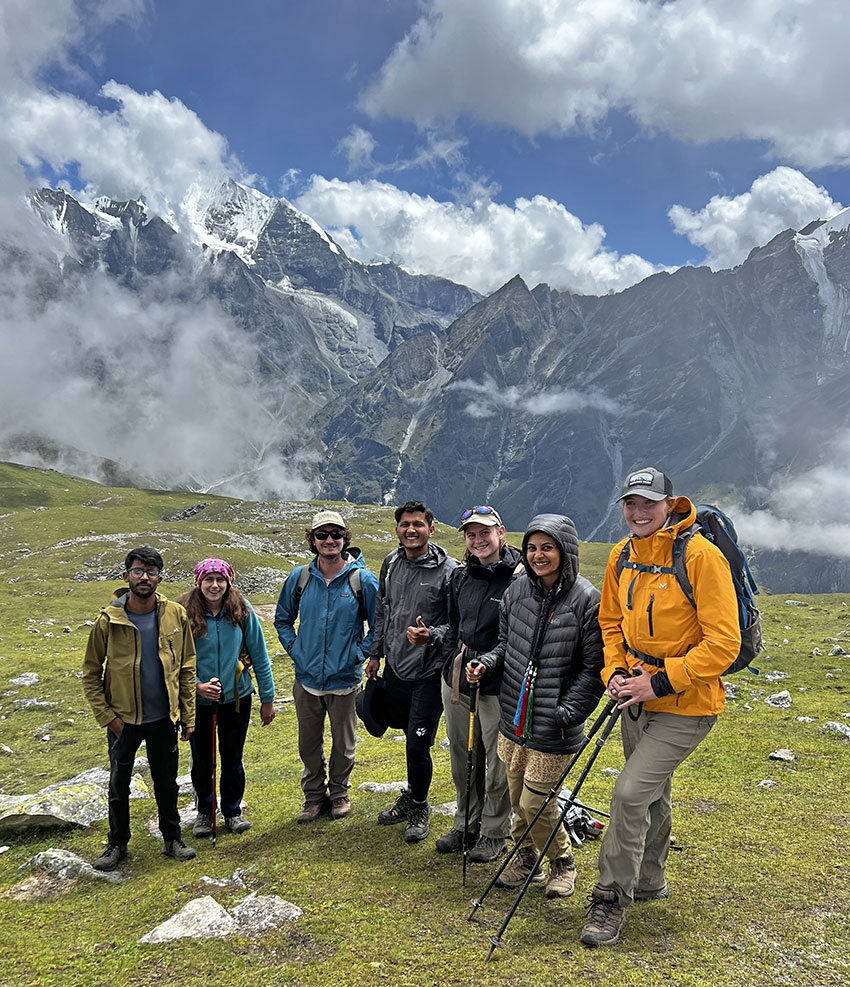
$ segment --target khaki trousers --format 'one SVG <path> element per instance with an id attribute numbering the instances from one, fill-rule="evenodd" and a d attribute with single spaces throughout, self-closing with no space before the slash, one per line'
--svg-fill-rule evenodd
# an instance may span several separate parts
<path id="1" fill-rule="evenodd" d="M 552 786 L 528 777 L 525 768 L 516 769 L 506 766 L 508 785 L 514 816 L 511 834 L 512 839 L 516 842 L 521 838 L 530 821 L 545 799 Z M 547 852 L 547 857 L 552 860 L 570 857 L 572 852 L 570 842 L 564 826 L 559 824 L 560 814 L 557 798 L 553 797 L 531 831 L 531 841 L 539 853 L 557 823 L 557 830 Z M 546 754 L 537 756 L 545 758 Z"/>
<path id="2" fill-rule="evenodd" d="M 296 679 L 292 688 L 298 725 L 299 756 L 303 764 L 301 785 L 306 801 L 320 801 L 327 795 L 331 800 L 347 796 L 350 776 L 355 763 L 356 690 L 341 696 L 330 694 L 315 696 L 305 690 Z M 326 717 L 330 720 L 331 736 L 331 753 L 328 765 L 324 752 L 324 726 Z"/>
<path id="3" fill-rule="evenodd" d="M 610 807 L 611 814 L 599 853 L 599 887 L 616 890 L 621 906 L 632 903 L 635 890 L 657 890 L 665 885 L 665 869 L 672 829 L 671 781 L 674 771 L 706 737 L 716 721 L 716 716 L 688 716 L 663 712 L 642 712 L 632 721 L 627 707 L 620 717 L 622 740 L 626 762 L 615 784 Z"/>
<path id="4" fill-rule="evenodd" d="M 504 766 L 497 753 L 501 709 L 498 695 L 479 695 L 473 742 L 473 762 L 470 786 L 469 829 L 484 836 L 505 839 L 510 829 L 511 803 Z M 470 696 L 460 692 L 457 705 L 451 703 L 451 687 L 442 679 L 442 697 L 445 715 L 445 727 L 450 746 L 451 770 L 457 798 L 457 811 L 454 818 L 454 829 L 463 832 L 465 819 L 470 707 Z"/>

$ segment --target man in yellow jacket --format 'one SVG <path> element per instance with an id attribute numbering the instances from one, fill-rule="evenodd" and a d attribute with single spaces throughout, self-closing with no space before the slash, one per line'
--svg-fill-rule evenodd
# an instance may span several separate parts
<path id="1" fill-rule="evenodd" d="M 182 740 L 187 740 L 194 730 L 196 666 L 194 641 L 185 608 L 155 593 L 162 578 L 163 559 L 159 553 L 147 546 L 132 550 L 126 557 L 123 576 L 129 588 L 115 592 L 111 603 L 102 609 L 90 633 L 83 665 L 83 690 L 99 725 L 107 729 L 110 764 L 109 805 L 109 837 L 106 849 L 92 864 L 98 870 L 113 870 L 126 855 L 130 836 L 129 787 L 134 758 L 141 742 L 145 741 L 164 844 L 162 853 L 182 861 L 195 857 L 195 850 L 183 843 L 177 806 L 178 728 L 182 728 Z"/>
<path id="2" fill-rule="evenodd" d="M 672 827 L 671 782 L 673 771 L 706 737 L 726 703 L 721 676 L 736 658 L 741 647 L 737 599 L 728 563 L 719 549 L 697 532 L 688 540 L 685 561 L 695 603 L 689 602 L 673 571 L 673 542 L 696 521 L 695 507 L 687 497 L 674 497 L 670 479 L 657 469 L 645 468 L 628 474 L 620 498 L 631 535 L 613 548 L 606 567 L 599 616 L 604 646 L 603 680 L 609 697 L 618 701 L 625 761 L 612 795 L 611 816 L 599 854 L 599 881 L 592 891 L 587 921 L 580 938 L 587 946 L 617 943 L 630 903 L 669 897 L 665 869 Z M 620 559 L 628 543 L 628 558 Z"/>

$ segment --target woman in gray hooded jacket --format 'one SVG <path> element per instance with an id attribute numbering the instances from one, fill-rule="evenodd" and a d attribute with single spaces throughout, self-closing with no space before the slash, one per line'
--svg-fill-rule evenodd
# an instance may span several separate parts
<path id="1" fill-rule="evenodd" d="M 594 710 L 602 694 L 600 674 L 603 661 L 601 634 L 598 623 L 599 591 L 578 572 L 578 537 L 572 521 L 564 515 L 542 514 L 533 518 L 523 539 L 522 554 L 527 574 L 516 577 L 503 596 L 500 611 L 500 636 L 497 648 L 482 657 L 478 669 L 467 668 L 468 681 L 478 681 L 490 671 L 502 671 L 499 757 L 505 764 L 514 815 L 512 838 L 517 841 L 582 742 L 586 717 Z M 496 883 L 506 888 L 523 885 L 560 814 L 554 798 L 532 828 L 530 841 L 524 844 Z M 548 850 L 550 872 L 545 892 L 547 897 L 565 897 L 573 894 L 576 871 L 566 830 L 560 826 Z M 533 880 L 544 881 L 544 875 L 538 870 Z"/>

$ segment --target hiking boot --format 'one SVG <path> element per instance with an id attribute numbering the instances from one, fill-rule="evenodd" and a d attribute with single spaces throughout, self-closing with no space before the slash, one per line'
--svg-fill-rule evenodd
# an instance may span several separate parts
<path id="1" fill-rule="evenodd" d="M 516 855 L 495 882 L 496 886 L 506 888 L 514 888 L 522 886 L 529 875 L 535 867 L 538 853 L 532 845 L 523 845 L 518 851 Z M 534 871 L 533 883 L 543 882 L 546 878 L 539 866 Z"/>
<path id="2" fill-rule="evenodd" d="M 502 838 L 485 836 L 481 835 L 470 851 L 467 859 L 472 862 L 493 862 L 503 856 L 506 850 L 506 840 Z"/>
<path id="3" fill-rule="evenodd" d="M 165 856 L 170 856 L 181 862 L 189 860 L 196 856 L 196 852 L 194 848 L 188 847 L 180 838 L 164 842 L 163 848 L 161 854 Z"/>
<path id="4" fill-rule="evenodd" d="M 571 896 L 574 891 L 576 877 L 577 873 L 573 857 L 570 855 L 550 862 L 550 872 L 544 893 L 546 898 L 558 898 Z"/>
<path id="5" fill-rule="evenodd" d="M 128 850 L 127 845 L 120 845 L 108 843 L 106 849 L 92 863 L 93 868 L 100 871 L 110 871 L 115 870 L 119 862 L 128 856 Z"/>
<path id="6" fill-rule="evenodd" d="M 194 836 L 199 837 L 209 837 L 212 833 L 212 814 L 198 813 L 197 817 L 192 830 Z"/>
<path id="7" fill-rule="evenodd" d="M 421 802 L 417 802 L 411 799 L 408 815 L 408 823 L 404 832 L 405 842 L 412 843 L 423 841 L 430 833 L 430 806 L 427 800 Z"/>
<path id="8" fill-rule="evenodd" d="M 460 853 L 464 850 L 463 832 L 454 828 L 448 833 L 442 836 L 436 840 L 435 845 L 437 852 L 446 854 L 451 853 Z M 469 834 L 468 845 L 470 846 L 474 844 L 478 834 Z"/>
<path id="9" fill-rule="evenodd" d="M 405 789 L 401 793 L 399 797 L 395 803 L 387 809 L 379 813 L 377 819 L 378 824 L 383 825 L 390 825 L 403 822 L 407 822 L 409 810 L 413 802 L 409 790 Z"/>
<path id="10" fill-rule="evenodd" d="M 317 801 L 313 800 L 306 800 L 302 810 L 295 819 L 298 824 L 307 823 L 315 821 L 321 813 L 325 805 L 325 799 Z"/>
<path id="11" fill-rule="evenodd" d="M 332 800 L 330 813 L 332 819 L 336 820 L 344 818 L 350 814 L 351 810 L 350 800 L 346 795 Z"/>
<path id="12" fill-rule="evenodd" d="M 665 899 L 669 897 L 669 887 L 666 882 L 661 888 L 652 890 L 635 890 L 633 897 L 635 902 L 640 901 L 645 901 Z"/>
<path id="13" fill-rule="evenodd" d="M 620 934 L 626 923 L 626 908 L 620 905 L 616 891 L 595 886 L 588 897 L 590 902 L 587 908 L 588 917 L 585 925 L 580 934 L 581 943 L 592 946 L 603 945 L 615 945 L 619 940 Z"/>
<path id="14" fill-rule="evenodd" d="M 230 832 L 236 834 L 240 834 L 252 828 L 252 823 L 245 819 L 239 814 L 234 816 L 225 818 L 225 829 Z"/>

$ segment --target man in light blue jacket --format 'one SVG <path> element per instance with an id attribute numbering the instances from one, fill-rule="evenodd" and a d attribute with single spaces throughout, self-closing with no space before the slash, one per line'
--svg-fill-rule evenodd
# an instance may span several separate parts
<path id="1" fill-rule="evenodd" d="M 361 687 L 362 665 L 371 647 L 378 580 L 366 567 L 359 549 L 350 547 L 351 533 L 340 513 L 328 510 L 317 513 L 305 533 L 308 545 L 317 557 L 306 567 L 298 566 L 290 573 L 280 593 L 274 620 L 279 639 L 295 664 L 294 698 L 299 732 L 299 755 L 303 764 L 301 783 L 305 803 L 296 820 L 300 823 L 312 822 L 324 811 L 329 811 L 332 819 L 341 819 L 350 813 L 349 780 L 355 761 L 356 696 Z M 324 718 L 330 719 L 332 745 L 329 764 L 324 755 Z M 300 613 L 300 622 L 296 634 L 295 623 Z M 364 624 L 369 628 L 364 637 Z"/>

